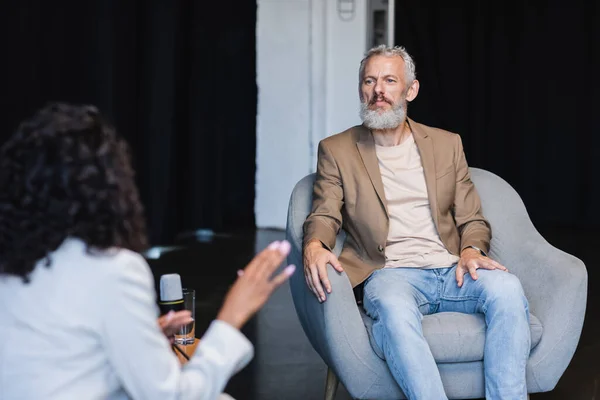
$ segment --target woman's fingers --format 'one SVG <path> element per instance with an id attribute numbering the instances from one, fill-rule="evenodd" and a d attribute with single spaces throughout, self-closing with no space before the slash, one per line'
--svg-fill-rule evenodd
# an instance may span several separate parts
<path id="1" fill-rule="evenodd" d="M 296 269 L 295 265 L 289 265 L 279 274 L 274 277 L 271 281 L 272 287 L 273 285 L 273 290 L 280 286 L 289 279 L 290 276 L 294 273 Z"/>
<path id="2" fill-rule="evenodd" d="M 287 256 L 291 250 L 291 246 L 289 242 L 284 240 L 280 242 L 279 241 L 273 242 L 264 250 L 259 253 L 248 265 L 242 274 L 238 273 L 239 276 L 244 275 L 249 273 L 254 274 L 254 273 L 270 277 Z"/>

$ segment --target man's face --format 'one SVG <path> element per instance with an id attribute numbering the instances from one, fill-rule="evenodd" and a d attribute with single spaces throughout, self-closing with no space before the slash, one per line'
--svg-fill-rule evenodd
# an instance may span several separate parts
<path id="1" fill-rule="evenodd" d="M 405 67 L 404 60 L 398 56 L 389 57 L 385 56 L 374 56 L 366 62 L 360 90 L 361 102 L 360 116 L 365 126 L 371 129 L 395 129 L 403 122 L 406 116 L 407 100 L 412 101 L 418 92 L 419 83 L 415 79 L 408 87 L 405 78 Z"/>
<path id="2" fill-rule="evenodd" d="M 405 67 L 403 59 L 397 56 L 392 57 L 380 56 L 374 56 L 368 60 L 365 66 L 363 78 L 361 84 L 361 99 L 368 109 L 382 113 L 402 106 L 406 100 Z"/>

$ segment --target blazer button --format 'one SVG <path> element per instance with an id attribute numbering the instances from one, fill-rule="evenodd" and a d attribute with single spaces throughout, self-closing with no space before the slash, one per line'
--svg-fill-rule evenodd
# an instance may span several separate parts
<path id="1" fill-rule="evenodd" d="M 383 246 L 379 245 L 378 247 L 378 251 L 381 252 L 383 252 L 384 249 Z"/>

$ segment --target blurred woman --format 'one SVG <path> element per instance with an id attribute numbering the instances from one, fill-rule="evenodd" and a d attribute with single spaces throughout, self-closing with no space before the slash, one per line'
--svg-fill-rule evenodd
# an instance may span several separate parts
<path id="1" fill-rule="evenodd" d="M 207 330 L 190 361 L 182 368 L 166 337 L 190 320 L 188 312 L 161 318 L 159 327 L 153 277 L 146 261 L 138 253 L 147 247 L 143 210 L 135 183 L 127 144 L 103 118 L 95 107 L 52 103 L 21 124 L 16 132 L 0 150 L 0 399 L 218 399 L 229 378 L 248 363 L 253 355 L 253 346 L 238 330 L 266 301 L 272 292 L 294 272 L 294 266 L 289 266 L 279 275 L 271 277 L 290 250 L 289 242 L 274 243 L 254 258 L 234 283 L 216 319 Z"/>

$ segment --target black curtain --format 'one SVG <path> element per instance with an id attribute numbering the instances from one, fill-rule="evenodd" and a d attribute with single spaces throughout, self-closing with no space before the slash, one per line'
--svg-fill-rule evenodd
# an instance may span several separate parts
<path id="1" fill-rule="evenodd" d="M 512 0 L 496 1 L 459 1 L 404 0 L 396 2 L 395 42 L 405 46 L 415 59 L 421 88 L 418 98 L 409 106 L 409 115 L 418 121 L 459 133 L 463 139 L 467 160 L 471 166 L 487 169 L 503 177 L 520 193 L 535 223 L 544 226 L 564 226 L 593 227 L 600 223 L 600 215 L 595 209 L 600 202 L 600 116 L 600 4 L 596 1 L 573 0 L 566 2 L 557 0 L 533 2 Z"/>
<path id="2" fill-rule="evenodd" d="M 21 120 L 50 100 L 94 104 L 107 115 L 132 146 L 141 194 L 146 207 L 152 243 L 170 243 L 179 232 L 200 228 L 222 231 L 254 229 L 255 128 L 257 99 L 255 57 L 256 1 L 206 2 L 187 0 L 134 0 L 44 1 L 24 0 L 3 5 L 0 13 L 3 74 L 0 140 L 4 141 Z"/>

